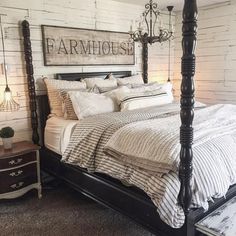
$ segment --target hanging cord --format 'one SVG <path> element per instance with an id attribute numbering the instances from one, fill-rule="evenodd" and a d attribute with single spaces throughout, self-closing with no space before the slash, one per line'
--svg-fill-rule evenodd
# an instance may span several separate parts
<path id="1" fill-rule="evenodd" d="M 170 62 L 171 58 L 170 54 L 171 52 L 171 48 L 170 50 L 171 45 L 170 38 L 169 40 L 169 53 L 168 66 L 168 80 L 166 81 L 170 82 L 171 81 L 170 78 Z"/>
<path id="2" fill-rule="evenodd" d="M 1 37 L 2 42 L 3 56 L 3 63 L 4 71 L 6 82 L 6 87 L 8 87 L 8 81 L 7 74 L 6 65 L 6 61 L 5 57 L 6 59 L 5 51 L 4 38 L 2 24 L 2 19 L 0 14 L 0 21 Z"/>
<path id="3" fill-rule="evenodd" d="M 171 37 L 169 40 L 169 47 L 168 62 L 168 78 L 167 82 L 168 82 L 172 81 L 170 79 L 170 66 L 171 54 L 170 56 L 171 52 Z M 169 13 L 169 31 L 172 31 L 171 26 L 171 12 L 173 8 L 174 7 L 170 6 L 168 8 L 167 6 Z"/>

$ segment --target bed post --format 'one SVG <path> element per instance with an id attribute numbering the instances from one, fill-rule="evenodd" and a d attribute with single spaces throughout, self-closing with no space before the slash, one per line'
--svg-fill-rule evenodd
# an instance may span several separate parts
<path id="1" fill-rule="evenodd" d="M 148 44 L 147 40 L 144 40 L 144 42 L 142 42 L 142 55 L 143 71 L 143 80 L 145 84 L 148 83 Z"/>
<path id="2" fill-rule="evenodd" d="M 24 40 L 24 51 L 26 66 L 27 79 L 28 83 L 29 96 L 29 100 L 31 116 L 32 136 L 32 140 L 35 144 L 39 144 L 38 124 L 37 107 L 36 102 L 36 98 L 35 87 L 34 78 L 33 73 L 34 75 L 32 60 L 32 53 L 30 37 L 30 30 L 28 21 L 24 20 L 22 23 L 22 29 Z"/>
<path id="3" fill-rule="evenodd" d="M 181 149 L 180 153 L 180 157 L 179 176 L 181 183 L 181 187 L 179 195 L 179 202 L 183 208 L 186 215 L 188 214 L 192 198 L 192 192 L 190 183 L 192 176 L 192 164 L 193 154 L 192 150 L 193 136 L 193 129 L 192 124 L 194 116 L 194 94 L 195 90 L 194 86 L 195 64 L 195 48 L 196 44 L 197 22 L 197 4 L 196 0 L 185 0 L 184 5 L 183 13 L 183 17 L 182 36 L 183 36 L 182 43 L 183 57 L 182 55 L 182 69 L 181 98 L 181 108 L 180 115 L 181 119 L 180 136 Z"/>

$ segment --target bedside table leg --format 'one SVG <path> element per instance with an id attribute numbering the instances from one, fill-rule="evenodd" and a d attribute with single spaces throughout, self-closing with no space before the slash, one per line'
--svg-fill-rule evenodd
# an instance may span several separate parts
<path id="1" fill-rule="evenodd" d="M 38 191 L 38 198 L 41 199 L 42 197 L 42 190 L 41 179 L 40 176 L 41 178 L 40 173 L 41 175 L 40 170 L 40 161 L 39 156 L 39 152 L 37 149 L 37 169 L 38 183 L 39 184 Z"/>
<path id="2" fill-rule="evenodd" d="M 41 199 L 42 197 L 42 188 L 40 184 L 40 187 L 38 189 L 38 198 Z"/>

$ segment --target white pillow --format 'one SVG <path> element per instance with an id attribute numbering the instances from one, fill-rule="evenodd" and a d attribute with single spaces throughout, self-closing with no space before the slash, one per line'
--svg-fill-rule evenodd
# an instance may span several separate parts
<path id="1" fill-rule="evenodd" d="M 129 76 L 131 77 L 118 78 L 116 79 L 119 86 L 124 85 L 130 84 L 132 85 L 137 84 L 135 85 L 140 84 L 144 84 L 143 79 L 141 74 L 136 74 L 138 75 Z"/>
<path id="2" fill-rule="evenodd" d="M 112 112 L 117 111 L 117 108 L 115 103 L 111 97 L 100 94 L 91 93 L 87 92 L 71 91 L 72 92 L 68 92 L 73 105 L 74 110 L 78 118 L 79 119 L 98 114 Z"/>
<path id="3" fill-rule="evenodd" d="M 126 86 L 121 86 L 117 88 L 117 89 L 104 93 L 104 95 L 109 96 L 114 99 L 115 99 L 119 106 L 120 104 L 122 99 L 126 96 L 128 96 L 128 94 L 130 94 L 131 89 Z"/>
<path id="4" fill-rule="evenodd" d="M 111 88 L 117 87 L 117 83 L 116 79 L 108 79 L 104 80 L 106 79 L 99 77 L 93 77 L 91 78 L 85 78 L 84 80 L 87 86 L 87 88 L 93 88 L 94 86 L 105 87 L 113 87 Z"/>
<path id="5" fill-rule="evenodd" d="M 103 95 L 110 97 L 114 102 L 117 111 L 121 109 L 120 108 L 119 103 L 120 103 L 118 98 L 122 96 L 124 94 L 126 94 L 130 92 L 130 89 L 128 87 L 124 86 L 121 86 L 117 88 L 107 92 L 103 93 Z"/>
<path id="6" fill-rule="evenodd" d="M 86 83 L 77 81 L 72 81 L 60 80 L 44 78 L 44 81 L 46 85 L 49 102 L 51 115 L 55 115 L 61 117 L 64 115 L 62 109 L 62 99 L 60 95 L 60 90 L 67 90 L 71 89 L 76 90 L 85 90 L 86 88 Z"/>
<path id="7" fill-rule="evenodd" d="M 149 91 L 155 90 L 160 88 L 163 85 L 158 84 L 160 83 L 154 82 L 152 83 L 137 85 L 132 85 L 132 91 L 138 92 Z"/>
<path id="8" fill-rule="evenodd" d="M 173 96 L 171 91 L 170 93 L 170 86 L 165 84 L 165 85 L 160 86 L 157 88 L 150 91 L 140 91 L 136 89 L 127 89 L 130 91 L 124 90 L 116 94 L 116 99 L 118 100 L 118 104 L 120 104 L 121 111 L 138 109 L 153 106 L 163 105 L 165 104 L 172 103 L 173 101 Z"/>

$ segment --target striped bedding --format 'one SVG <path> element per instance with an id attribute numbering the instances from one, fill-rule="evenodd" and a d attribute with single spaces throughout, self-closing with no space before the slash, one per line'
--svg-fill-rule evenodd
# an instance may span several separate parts
<path id="1" fill-rule="evenodd" d="M 69 144 L 63 155 L 63 161 L 72 164 L 86 168 L 90 171 L 94 171 L 108 174 L 111 176 L 129 183 L 138 187 L 143 190 L 149 195 L 153 202 L 157 206 L 157 210 L 162 220 L 173 228 L 180 228 L 184 223 L 185 217 L 182 209 L 178 204 L 177 199 L 180 187 L 177 172 L 176 170 L 171 170 L 164 174 L 160 172 L 148 171 L 134 166 L 130 164 L 124 164 L 121 160 L 109 156 L 104 153 L 104 147 L 114 133 L 121 128 L 133 122 L 148 120 L 179 114 L 179 105 L 173 104 L 163 106 L 124 112 L 105 114 L 95 116 L 82 120 L 76 127 Z M 211 200 L 211 197 L 221 197 L 226 193 L 230 185 L 235 183 L 236 176 L 235 169 L 232 169 L 228 162 L 224 162 L 224 168 L 217 172 L 218 168 L 222 163 L 220 159 L 226 159 L 223 155 L 231 156 L 235 153 L 236 145 L 230 136 L 224 136 L 213 140 L 208 140 L 206 145 L 202 148 L 196 147 L 194 152 L 198 153 L 194 157 L 194 178 L 192 183 L 194 188 L 193 207 L 198 207 L 203 206 L 206 210 L 208 206 L 207 200 Z M 211 156 L 205 159 L 197 158 L 197 155 L 202 156 L 208 147 L 213 147 Z M 220 153 L 219 149 L 228 147 L 228 145 L 233 146 L 233 143 L 235 147 L 228 149 L 227 153 Z M 209 160 L 213 163 L 210 171 L 206 168 L 201 168 L 206 166 Z"/>
<path id="2" fill-rule="evenodd" d="M 148 170 L 163 173 L 167 173 L 171 170 L 174 171 L 178 170 L 180 148 L 179 141 L 179 126 L 181 122 L 179 114 L 162 119 L 156 119 L 136 122 L 126 125 L 117 131 L 110 139 L 104 148 L 105 152 L 110 154 L 114 157 L 119 159 L 126 163 Z M 236 105 L 220 105 L 220 104 L 197 111 L 194 120 L 194 141 L 193 148 L 203 145 L 209 141 L 221 137 L 228 136 L 233 138 L 236 134 Z M 214 147 L 207 149 L 205 155 L 200 157 L 201 159 L 211 155 Z M 234 156 L 230 158 L 234 161 Z M 223 149 L 222 152 L 228 151 Z"/>

